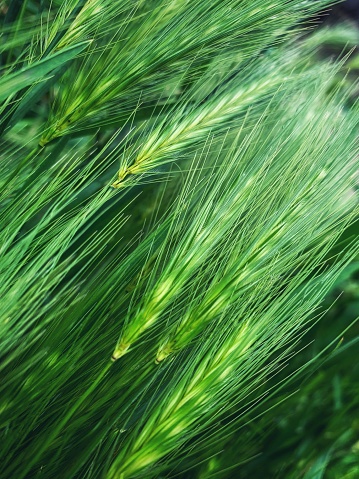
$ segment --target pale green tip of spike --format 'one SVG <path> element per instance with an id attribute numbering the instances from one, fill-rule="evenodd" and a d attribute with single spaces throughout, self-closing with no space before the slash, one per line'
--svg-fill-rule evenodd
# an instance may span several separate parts
<path id="1" fill-rule="evenodd" d="M 173 346 L 171 342 L 167 342 L 161 347 L 159 349 L 156 356 L 155 363 L 158 364 L 159 364 L 169 356 L 173 353 Z"/>
<path id="2" fill-rule="evenodd" d="M 129 173 L 129 171 L 128 167 L 124 166 L 119 170 L 118 175 L 118 179 L 111 184 L 112 187 L 118 189 L 124 187 L 124 181 L 126 177 Z"/>
<path id="3" fill-rule="evenodd" d="M 122 343 L 120 343 L 115 349 L 111 357 L 111 361 L 114 362 L 116 361 L 127 353 L 130 347 L 130 344 Z"/>

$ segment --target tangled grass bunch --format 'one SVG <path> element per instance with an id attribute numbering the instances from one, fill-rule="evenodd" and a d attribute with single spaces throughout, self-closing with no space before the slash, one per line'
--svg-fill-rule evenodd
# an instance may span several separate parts
<path id="1" fill-rule="evenodd" d="M 331 2 L 162 0 L 158 1 L 84 0 L 3 2 L 0 93 L 0 219 L 0 345 L 0 408 L 1 478 L 64 477 L 117 479 L 167 477 L 198 478 L 213 477 L 198 464 L 216 456 L 226 442 L 299 373 L 287 369 L 303 346 L 308 329 L 322 319 L 326 309 L 324 298 L 358 251 L 357 239 L 342 240 L 357 217 L 357 104 L 350 105 L 352 91 L 335 82 L 343 67 L 315 57 L 320 37 L 298 38 L 301 22 Z M 241 460 L 250 460 L 249 450 Z"/>

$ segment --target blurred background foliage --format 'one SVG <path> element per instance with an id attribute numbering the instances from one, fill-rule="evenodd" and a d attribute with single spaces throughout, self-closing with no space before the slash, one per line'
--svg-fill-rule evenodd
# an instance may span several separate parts
<path id="1" fill-rule="evenodd" d="M 202 458 L 197 454 L 194 460 L 198 464 L 190 474 L 179 469 L 178 476 L 184 479 L 191 477 L 200 479 L 219 478 L 260 479 L 265 478 L 302 479 L 359 479 L 359 323 L 355 322 L 359 314 L 359 258 L 346 267 L 326 301 L 328 312 L 302 339 L 303 348 L 289 365 L 294 376 L 296 370 L 307 363 L 306 373 L 288 386 L 284 384 L 281 391 L 281 397 L 271 400 L 255 411 L 255 416 L 249 417 L 245 425 L 221 441 L 223 452 L 208 460 L 205 450 Z M 337 76 L 337 86 L 350 89 L 349 103 L 354 104 L 359 94 L 359 87 L 353 90 L 353 84 L 357 83 L 359 68 L 359 2 L 353 0 L 334 7 L 330 13 L 325 13 L 324 22 L 313 34 L 308 35 L 308 44 L 320 45 L 319 56 L 343 59 L 341 69 Z M 142 185 L 142 201 L 136 201 L 138 190 L 135 186 L 126 196 L 133 199 L 130 224 L 109 239 L 109 244 L 122 244 L 127 247 L 133 238 L 144 233 L 153 214 L 163 202 L 161 186 L 157 189 Z M 3 148 L 14 150 L 25 147 L 29 153 L 37 146 L 38 140 L 37 133 L 47 118 L 51 98 L 47 93 L 8 133 Z M 76 145 L 77 152 L 87 152 L 92 144 L 92 157 L 102 150 L 113 134 L 113 129 L 97 128 L 84 135 L 72 135 L 64 140 L 67 150 Z M 88 186 L 85 197 L 98 190 L 113 175 L 112 171 L 106 171 Z M 359 222 L 355 222 L 342 239 L 340 247 L 359 235 Z M 39 5 L 46 7 L 47 2 L 26 1 L 26 15 L 38 15 Z M 11 17 L 6 0 L 0 3 L 0 16 L 7 18 Z M 117 198 L 105 206 L 109 215 L 115 215 Z M 53 159 L 61 147 L 61 141 L 48 147 Z M 107 219 L 100 217 L 92 229 L 100 229 Z M 313 364 L 312 360 L 324 349 L 320 361 Z M 11 58 L 17 48 L 14 44 L 14 50 L 2 52 Z M 63 0 L 53 0 L 53 4 L 60 7 Z M 172 190 L 166 189 L 166 195 L 171 198 L 175 185 Z M 127 132 L 126 127 L 117 140 L 120 141 Z M 21 38 L 26 39 L 26 28 Z M 283 380 L 289 375 L 287 368 Z M 313 56 L 312 61 L 316 62 L 318 58 Z M 17 2 L 20 9 L 23 2 Z"/>

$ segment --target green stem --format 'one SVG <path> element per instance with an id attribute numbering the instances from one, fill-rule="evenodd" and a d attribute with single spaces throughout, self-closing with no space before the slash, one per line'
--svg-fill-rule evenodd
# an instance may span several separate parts
<path id="1" fill-rule="evenodd" d="M 70 409 L 54 430 L 52 432 L 44 443 L 42 447 L 39 449 L 37 451 L 29 462 L 27 466 L 23 469 L 21 477 L 19 474 L 18 479 L 27 477 L 33 465 L 38 461 L 45 450 L 48 446 L 59 434 L 82 404 L 87 399 L 100 383 L 107 373 L 113 364 L 110 361 L 104 368 L 98 376 L 92 383 L 90 387 L 81 396 Z"/>

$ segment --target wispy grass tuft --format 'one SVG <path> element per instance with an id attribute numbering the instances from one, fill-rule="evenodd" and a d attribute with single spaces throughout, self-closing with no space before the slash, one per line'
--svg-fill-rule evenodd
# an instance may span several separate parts
<path id="1" fill-rule="evenodd" d="M 237 442 L 236 430 L 251 422 L 260 426 L 271 413 L 283 387 L 299 376 L 306 360 L 297 362 L 312 326 L 326 322 L 326 296 L 358 252 L 358 238 L 346 237 L 357 220 L 358 112 L 351 89 L 337 81 L 345 65 L 315 59 L 319 40 L 295 36 L 306 18 L 331 2 L 262 1 L 200 2 L 194 0 L 122 1 L 99 0 L 38 2 L 28 0 L 17 10 L 13 1 L 1 7 L 2 35 L 8 44 L 1 47 L 0 112 L 0 240 L 0 462 L 1 478 L 57 477 L 122 479 L 160 477 L 202 478 L 238 464 L 238 456 L 228 453 L 224 464 L 218 454 L 231 438 Z M 248 446 L 243 461 L 252 456 Z"/>

